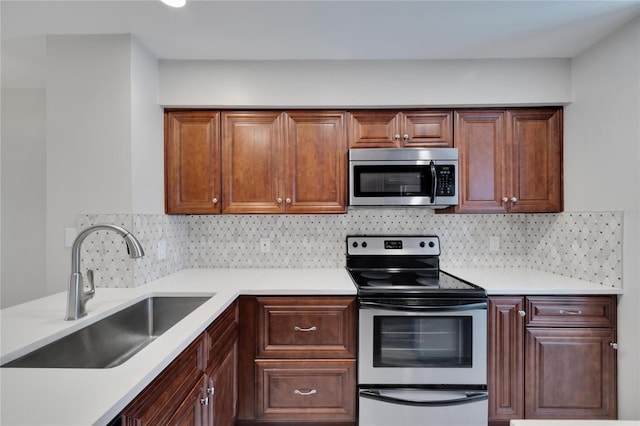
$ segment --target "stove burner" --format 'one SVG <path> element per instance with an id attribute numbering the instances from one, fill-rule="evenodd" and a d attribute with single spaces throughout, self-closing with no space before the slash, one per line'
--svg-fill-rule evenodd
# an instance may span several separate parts
<path id="1" fill-rule="evenodd" d="M 393 285 L 392 282 L 385 280 L 381 279 L 379 280 L 373 280 L 367 281 L 367 285 L 372 287 L 376 287 L 376 286 L 380 287 L 385 286 L 391 286 Z"/>
<path id="2" fill-rule="evenodd" d="M 368 272 L 363 272 L 361 273 L 362 277 L 374 280 L 383 280 L 387 279 L 391 277 L 391 274 L 383 272 L 380 272 L 370 271 Z"/>
<path id="3" fill-rule="evenodd" d="M 424 277 L 418 277 L 417 279 L 416 277 L 416 282 L 424 286 L 437 287 L 439 287 L 439 284 L 437 278 L 429 277 L 430 278 Z"/>

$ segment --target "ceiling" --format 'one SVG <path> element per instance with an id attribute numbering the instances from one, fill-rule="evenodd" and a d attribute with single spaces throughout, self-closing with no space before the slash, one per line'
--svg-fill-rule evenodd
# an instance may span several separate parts
<path id="1" fill-rule="evenodd" d="M 1 0 L 0 5 L 1 31 L 3 39 L 48 34 L 108 34 L 131 33 L 160 59 L 289 60 L 301 59 L 356 60 L 374 59 L 379 60 L 422 59 L 572 57 L 640 14 L 640 0 L 618 1 L 581 1 L 571 0 L 525 1 L 518 0 L 490 1 L 399 1 L 395 0 L 359 1 L 243 1 L 187 0 L 187 5 L 180 9 L 169 8 L 158 0 L 128 1 L 123 0 L 27 1 Z"/>

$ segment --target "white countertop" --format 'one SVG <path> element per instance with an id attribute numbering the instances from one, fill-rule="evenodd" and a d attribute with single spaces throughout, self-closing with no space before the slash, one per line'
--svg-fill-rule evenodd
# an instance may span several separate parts
<path id="1" fill-rule="evenodd" d="M 98 320 L 149 295 L 203 295 L 215 293 L 213 297 L 123 364 L 109 369 L 44 369 L 0 368 L 0 425 L 78 425 L 105 424 L 111 420 L 141 391 L 240 294 L 281 295 L 355 295 L 356 290 L 345 269 L 188 269 L 137 288 L 117 289 L 97 288 L 95 297 L 87 303 L 88 316 L 76 321 L 64 321 L 66 292 L 12 307 L 0 311 L 1 342 L 0 349 L 0 363 L 7 362 Z"/>
<path id="2" fill-rule="evenodd" d="M 622 294 L 622 288 L 609 287 L 596 283 L 527 268 L 447 268 L 442 266 L 443 271 L 484 288 L 489 295 L 574 295 L 578 294 L 587 295 L 613 295 Z"/>
<path id="3" fill-rule="evenodd" d="M 111 314 L 143 298 L 153 295 L 215 295 L 153 342 L 120 366 L 107 369 L 42 369 L 0 368 L 0 425 L 76 425 L 105 424 L 111 420 L 141 391 L 238 296 L 243 294 L 268 295 L 356 295 L 356 289 L 344 268 L 331 269 L 187 269 L 136 288 L 115 289 L 97 288 L 95 297 L 87 303 L 88 316 L 76 321 L 63 321 L 67 292 L 60 293 L 0 311 L 1 340 L 0 345 L 0 363 L 5 363 Z M 444 268 L 448 272 L 486 288 L 489 294 L 620 294 L 621 290 L 543 272 L 521 269 L 492 269 Z"/>
<path id="4" fill-rule="evenodd" d="M 554 420 L 532 419 L 528 419 L 526 420 L 510 420 L 510 426 L 640 426 L 640 420 Z"/>

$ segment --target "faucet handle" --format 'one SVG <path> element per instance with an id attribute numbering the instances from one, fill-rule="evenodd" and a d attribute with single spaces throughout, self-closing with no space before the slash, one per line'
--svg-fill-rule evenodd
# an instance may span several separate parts
<path id="1" fill-rule="evenodd" d="M 94 271 L 90 269 L 88 269 L 86 274 L 88 283 L 89 283 L 89 290 L 83 293 L 89 298 L 91 298 L 94 296 L 95 292 L 94 275 Z"/>

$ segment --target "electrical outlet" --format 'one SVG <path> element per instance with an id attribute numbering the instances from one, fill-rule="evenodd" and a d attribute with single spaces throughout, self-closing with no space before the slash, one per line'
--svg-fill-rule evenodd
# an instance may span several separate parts
<path id="1" fill-rule="evenodd" d="M 489 241 L 489 251 L 491 252 L 495 252 L 499 251 L 500 243 L 499 237 L 497 236 L 490 236 Z"/>
<path id="2" fill-rule="evenodd" d="M 260 241 L 260 252 L 263 253 L 269 253 L 270 251 L 270 244 L 271 242 L 269 238 L 261 238 Z"/>
<path id="3" fill-rule="evenodd" d="M 162 240 L 159 240 L 157 244 L 157 254 L 158 260 L 162 260 L 166 258 L 166 241 Z"/>

